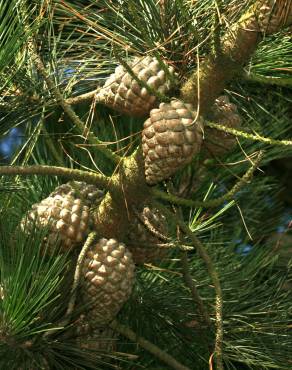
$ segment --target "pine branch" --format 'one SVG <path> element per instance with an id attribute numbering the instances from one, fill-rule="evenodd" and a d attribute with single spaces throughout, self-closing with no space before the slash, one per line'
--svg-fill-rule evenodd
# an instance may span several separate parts
<path id="1" fill-rule="evenodd" d="M 222 92 L 227 83 L 240 73 L 243 65 L 247 63 L 254 52 L 266 31 L 263 25 L 267 23 L 267 29 L 269 34 L 279 32 L 281 28 L 289 26 L 292 21 L 292 6 L 290 0 L 276 0 L 276 2 L 268 0 L 258 0 L 250 6 L 237 22 L 230 27 L 222 39 L 222 48 L 218 54 L 209 56 L 205 60 L 195 72 L 181 88 L 181 93 L 183 100 L 193 104 L 195 106 L 200 105 L 200 114 L 205 115 L 209 110 L 215 100 Z M 271 28 L 269 27 L 269 17 L 273 17 Z M 274 14 L 275 10 L 276 7 L 277 16 Z M 258 23 L 260 18 L 262 23 Z"/>
<path id="2" fill-rule="evenodd" d="M 62 324 L 64 326 L 67 324 L 68 320 L 69 320 L 74 308 L 76 300 L 77 290 L 79 286 L 81 275 L 81 269 L 87 252 L 95 240 L 97 236 L 96 232 L 91 232 L 88 236 L 82 248 L 77 261 L 76 266 L 73 283 L 71 291 L 71 295 L 67 310 L 65 315 L 67 318 L 66 323 Z"/>
<path id="3" fill-rule="evenodd" d="M 99 91 L 99 89 L 97 89 L 92 91 L 91 91 L 87 93 L 82 94 L 77 96 L 65 99 L 65 103 L 69 105 L 73 105 L 77 104 L 94 99 L 95 95 L 97 95 Z"/>
<path id="4" fill-rule="evenodd" d="M 97 95 L 100 89 L 97 89 L 80 95 L 64 99 L 64 102 L 68 105 L 76 105 L 81 103 L 90 101 L 95 98 L 95 95 Z M 16 97 L 16 96 L 21 100 L 23 101 L 25 99 L 28 103 L 36 105 L 37 104 L 43 104 L 43 102 L 40 96 L 36 95 L 32 96 L 27 96 L 24 92 L 20 92 L 18 91 L 11 97 Z M 0 101 L 0 107 L 4 110 L 10 110 L 14 108 L 14 105 L 11 103 L 3 101 Z M 59 106 L 59 103 L 55 101 L 51 102 L 50 100 L 49 106 L 51 107 L 58 104 Z"/>
<path id="5" fill-rule="evenodd" d="M 199 254 L 204 261 L 209 274 L 213 282 L 216 294 L 216 331 L 215 350 L 217 365 L 218 370 L 223 370 L 222 350 L 223 340 L 223 304 L 222 291 L 220 282 L 218 274 L 212 260 L 206 250 L 203 244 L 195 236 L 188 226 L 180 219 L 174 216 L 173 216 L 177 223 L 181 229 L 192 241 L 194 245 L 197 249 Z"/>
<path id="6" fill-rule="evenodd" d="M 246 132 L 234 129 L 226 126 L 211 122 L 207 121 L 209 122 L 205 122 L 205 125 L 209 127 L 214 128 L 219 130 L 233 135 L 238 137 L 242 137 L 253 141 L 256 141 L 271 145 L 280 146 L 290 146 L 292 145 L 292 141 L 290 140 L 278 140 L 271 138 L 264 137 L 260 135 L 256 134 L 250 134 Z"/>
<path id="7" fill-rule="evenodd" d="M 181 198 L 177 196 L 170 193 L 166 193 L 157 189 L 153 189 L 152 192 L 155 197 L 168 201 L 171 203 L 184 206 L 191 207 L 195 207 L 214 208 L 219 206 L 226 201 L 231 200 L 238 191 L 245 185 L 250 182 L 254 173 L 257 168 L 263 157 L 263 153 L 264 152 L 260 151 L 257 158 L 253 164 L 239 181 L 224 195 L 218 198 L 206 201 L 194 201 L 189 199 Z"/>
<path id="8" fill-rule="evenodd" d="M 191 293 L 192 298 L 197 306 L 199 311 L 207 326 L 211 326 L 211 321 L 209 315 L 199 294 L 196 286 L 194 283 L 189 269 L 188 256 L 186 252 L 183 252 L 181 259 L 183 277 L 185 282 L 185 284 L 189 289 Z"/>
<path id="9" fill-rule="evenodd" d="M 181 88 L 181 95 L 183 100 L 197 106 L 199 101 L 201 115 L 206 115 L 217 97 L 222 93 L 227 82 L 231 80 L 240 70 L 244 64 L 248 61 L 258 45 L 261 38 L 260 30 L 254 15 L 255 10 L 259 3 L 258 1 L 256 5 L 252 5 L 236 24 L 232 26 L 223 37 L 221 50 L 218 56 L 211 55 L 206 59 Z"/>
<path id="10" fill-rule="evenodd" d="M 242 76 L 245 80 L 249 82 L 265 84 L 277 86 L 292 88 L 292 78 L 290 77 L 283 77 L 263 76 L 256 73 L 247 72 L 243 72 Z"/>
<path id="11" fill-rule="evenodd" d="M 64 177 L 72 180 L 83 181 L 87 182 L 88 184 L 92 184 L 102 188 L 108 189 L 113 187 L 109 178 L 102 174 L 98 174 L 91 172 L 74 169 L 70 169 L 62 167 L 53 166 L 37 165 L 31 166 L 0 166 L 0 175 L 6 175 L 10 176 L 17 175 L 40 175 L 45 176 L 47 175 Z"/>
<path id="12" fill-rule="evenodd" d="M 31 51 L 36 67 L 39 72 L 43 77 L 47 85 L 54 97 L 57 103 L 62 107 L 64 111 L 76 126 L 82 134 L 83 133 L 88 140 L 90 144 L 94 144 L 99 151 L 109 159 L 113 162 L 117 164 L 120 162 L 121 158 L 105 146 L 105 143 L 99 140 L 87 129 L 85 124 L 73 110 L 70 104 L 68 104 L 55 84 L 52 78 L 49 77 L 47 73 L 44 65 L 40 57 L 37 53 L 34 45 L 31 42 L 30 47 Z"/>
<path id="13" fill-rule="evenodd" d="M 115 319 L 109 326 L 111 328 L 132 341 L 137 343 L 160 360 L 169 366 L 173 369 L 178 370 L 191 370 L 185 366 L 180 363 L 174 358 L 166 352 L 162 350 L 158 347 L 149 341 L 142 337 L 137 335 L 136 333 L 126 326 L 120 323 Z"/>
<path id="14" fill-rule="evenodd" d="M 135 208 L 133 209 L 134 213 L 138 219 L 149 232 L 157 238 L 167 243 L 168 243 L 170 242 L 170 238 L 168 236 L 164 235 L 158 230 L 155 227 L 151 222 L 147 216 L 142 213 L 139 213 L 137 209 Z"/>
<path id="15" fill-rule="evenodd" d="M 77 260 L 71 292 L 67 310 L 64 319 L 58 323 L 57 327 L 44 333 L 44 338 L 54 334 L 59 330 L 62 329 L 68 325 L 70 321 L 72 313 L 74 309 L 76 301 L 77 293 L 81 277 L 81 269 L 87 252 L 96 238 L 97 235 L 96 232 L 91 232 L 88 236 L 80 252 Z"/>

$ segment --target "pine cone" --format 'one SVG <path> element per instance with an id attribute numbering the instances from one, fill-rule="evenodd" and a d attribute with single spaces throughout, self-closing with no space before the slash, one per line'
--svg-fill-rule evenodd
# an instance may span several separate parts
<path id="1" fill-rule="evenodd" d="M 142 220 L 144 219 L 150 226 L 155 231 L 165 235 L 167 234 L 167 224 L 165 216 L 160 212 L 156 209 L 151 209 L 147 206 L 143 208 L 141 215 L 141 219 L 134 219 L 129 231 L 127 243 L 128 248 L 132 254 L 134 262 L 137 264 L 151 263 L 161 259 L 166 256 L 167 250 L 163 248 L 159 248 L 156 244 L 163 243 L 155 233 L 151 232 L 145 225 Z"/>
<path id="2" fill-rule="evenodd" d="M 256 15 L 259 27 L 262 33 L 268 34 L 272 34 L 280 31 L 282 27 L 286 27 L 292 24 L 292 2 L 285 0 L 263 0 L 261 5 L 257 8 Z"/>
<path id="3" fill-rule="evenodd" d="M 104 197 L 105 193 L 92 184 L 88 184 L 84 182 L 74 181 L 69 182 L 61 185 L 56 188 L 49 196 L 62 195 L 60 196 L 68 195 L 77 198 L 81 199 L 89 207 L 98 205 Z"/>
<path id="4" fill-rule="evenodd" d="M 25 231 L 30 231 L 34 228 L 39 229 L 48 230 L 48 234 L 44 241 L 48 248 L 47 252 L 54 248 L 60 242 L 62 252 L 72 248 L 76 245 L 84 242 L 92 225 L 92 220 L 90 214 L 90 206 L 96 205 L 101 199 L 102 192 L 93 186 L 80 182 L 71 182 L 60 186 L 55 189 L 55 190 L 50 196 L 39 203 L 33 205 L 31 210 L 21 223 L 21 228 Z"/>
<path id="5" fill-rule="evenodd" d="M 102 103 L 122 113 L 132 116 L 146 116 L 152 108 L 157 104 L 157 100 L 156 96 L 149 93 L 145 87 L 141 87 L 137 81 L 132 77 L 130 73 L 125 70 L 123 66 L 118 66 L 115 71 L 106 81 L 104 87 L 100 90 L 96 96 L 97 100 Z M 171 83 L 170 82 L 167 75 L 156 58 L 148 56 L 142 58 L 136 57 L 129 65 L 129 66 L 138 78 L 145 83 L 151 88 L 160 93 L 165 94 L 170 88 Z M 174 75 L 174 68 L 166 65 L 165 68 L 167 68 L 170 74 Z"/>
<path id="6" fill-rule="evenodd" d="M 237 111 L 236 105 L 230 102 L 228 96 L 224 95 L 217 98 L 213 107 L 212 108 L 212 120 L 219 124 L 226 126 L 230 128 L 239 129 L 241 125 L 242 120 Z M 235 136 L 215 129 L 209 128 L 205 128 L 205 137 L 204 146 L 213 154 L 217 156 L 224 155 L 229 151 L 236 145 L 237 141 Z"/>
<path id="7" fill-rule="evenodd" d="M 87 316 L 88 322 L 94 322 L 102 325 L 105 324 L 115 317 L 123 305 L 127 300 L 131 293 L 134 281 L 134 272 L 135 266 L 131 254 L 123 243 L 120 243 L 114 239 L 107 239 L 103 238 L 98 241 L 87 253 L 82 269 L 81 296 L 82 303 L 89 306 L 90 311 Z"/>
<path id="8" fill-rule="evenodd" d="M 147 183 L 151 185 L 168 178 L 180 168 L 191 161 L 193 156 L 199 152 L 202 140 L 202 125 L 203 121 L 201 117 L 196 117 L 196 113 L 191 105 L 174 98 L 170 103 L 161 103 L 158 109 L 151 110 L 150 117 L 144 122 L 144 129 L 142 133 L 142 146 L 145 162 L 145 174 Z"/>

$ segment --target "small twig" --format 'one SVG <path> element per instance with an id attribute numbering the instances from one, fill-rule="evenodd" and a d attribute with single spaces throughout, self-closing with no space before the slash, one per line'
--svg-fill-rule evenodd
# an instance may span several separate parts
<path id="1" fill-rule="evenodd" d="M 245 185 L 249 183 L 263 156 L 263 151 L 260 151 L 257 158 L 253 164 L 239 181 L 224 195 L 215 199 L 203 201 L 195 201 L 188 199 L 182 198 L 172 194 L 168 193 L 168 194 L 160 190 L 156 189 L 152 189 L 152 193 L 155 197 L 171 202 L 171 203 L 191 207 L 197 207 L 214 208 L 219 206 L 226 201 L 231 200 L 238 191 Z"/>
<path id="2" fill-rule="evenodd" d="M 223 306 L 222 291 L 220 282 L 218 274 L 212 260 L 206 250 L 203 244 L 198 240 L 190 229 L 182 220 L 178 218 L 173 215 L 177 223 L 183 232 L 191 239 L 199 254 L 205 263 L 208 272 L 212 280 L 215 289 L 216 295 L 216 329 L 215 350 L 218 370 L 223 370 L 222 350 L 223 340 Z"/>
<path id="3" fill-rule="evenodd" d="M 173 242 L 163 244 L 161 243 L 157 244 L 157 247 L 163 249 L 163 248 L 170 249 L 179 249 L 183 251 L 190 251 L 194 250 L 194 246 L 193 248 L 192 246 L 179 243 L 173 241 Z"/>
<path id="4" fill-rule="evenodd" d="M 137 209 L 133 208 L 134 213 L 135 215 L 139 220 L 147 229 L 150 233 L 159 239 L 166 242 L 170 242 L 170 238 L 166 236 L 159 232 L 151 222 L 147 216 L 142 213 L 139 213 Z"/>
<path id="5" fill-rule="evenodd" d="M 68 325 L 70 321 L 72 313 L 74 309 L 76 301 L 77 290 L 79 286 L 81 275 L 81 269 L 87 252 L 90 247 L 96 238 L 97 235 L 96 232 L 91 232 L 88 236 L 82 248 L 77 260 L 75 272 L 72 286 L 70 294 L 70 298 L 66 312 L 63 320 L 58 323 L 57 327 L 52 330 L 48 331 L 44 333 L 44 338 L 55 334 L 58 330 L 62 329 Z"/>
<path id="6" fill-rule="evenodd" d="M 208 326 L 211 326 L 211 321 L 209 315 L 199 294 L 196 286 L 194 282 L 190 273 L 187 252 L 183 252 L 181 257 L 182 269 L 183 277 L 186 285 L 189 289 L 191 293 L 191 295 L 195 303 L 198 307 L 200 314 L 205 322 Z"/>
<path id="7" fill-rule="evenodd" d="M 188 261 L 188 255 L 186 251 L 183 251 L 181 259 L 182 269 L 182 273 L 185 284 L 187 288 L 189 288 L 192 298 L 195 304 L 198 308 L 199 313 L 209 328 L 211 326 L 211 322 L 210 317 L 201 297 L 200 296 L 195 284 L 194 283 L 190 271 Z M 178 208 L 172 205 L 173 210 L 177 217 L 183 220 L 183 215 L 182 210 L 179 206 Z M 182 237 L 180 228 L 177 224 L 177 238 L 178 242 L 182 242 Z M 168 192 L 175 190 L 173 184 L 170 180 L 166 186 Z M 205 332 L 204 335 L 205 338 Z"/>
<path id="8" fill-rule="evenodd" d="M 283 77 L 265 76 L 254 73 L 244 71 L 242 74 L 242 77 L 249 82 L 254 83 L 258 83 L 274 85 L 279 86 L 287 87 L 291 87 L 292 85 L 292 78 L 290 77 Z"/>
<path id="9" fill-rule="evenodd" d="M 271 145 L 282 146 L 292 146 L 292 141 L 290 140 L 280 140 L 264 137 L 260 135 L 256 134 L 250 134 L 246 132 L 232 128 L 219 124 L 207 121 L 205 121 L 205 125 L 209 127 L 214 128 L 219 130 L 233 135 L 238 137 L 242 137 L 253 141 L 257 141 Z"/>
<path id="10" fill-rule="evenodd" d="M 215 0 L 214 5 L 213 23 L 212 32 L 213 40 L 213 44 L 212 46 L 214 51 L 214 55 L 216 55 L 216 57 L 220 57 L 222 54 L 222 41 L 220 37 L 220 36 L 222 25 L 220 10 L 221 5 L 220 2 Z"/>
<path id="11" fill-rule="evenodd" d="M 89 184 L 93 184 L 102 188 L 110 189 L 112 185 L 109 178 L 104 175 L 91 172 L 74 169 L 69 169 L 69 168 L 53 166 L 39 165 L 33 165 L 31 166 L 0 166 L 0 175 L 45 175 L 65 177 L 66 178 L 79 181 L 84 181 Z"/>
<path id="12" fill-rule="evenodd" d="M 63 97 L 60 91 L 55 84 L 52 78 L 48 75 L 44 65 L 40 57 L 37 53 L 36 49 L 33 43 L 31 41 L 30 47 L 34 60 L 37 69 L 44 79 L 49 89 L 53 95 L 57 103 L 62 107 L 64 111 L 80 131 L 85 134 L 91 144 L 95 144 L 98 150 L 115 163 L 120 163 L 120 157 L 113 152 L 105 146 L 105 143 L 97 139 L 92 133 L 88 131 L 84 123 L 74 111 L 70 105 L 66 101 Z"/>
<path id="13" fill-rule="evenodd" d="M 168 365 L 173 369 L 178 370 L 191 370 L 185 366 L 180 363 L 174 358 L 166 352 L 162 350 L 154 344 L 142 337 L 137 335 L 136 333 L 126 326 L 119 323 L 118 321 L 114 320 L 109 326 L 114 330 L 132 341 L 137 343 L 143 348 L 155 356 L 161 361 Z"/>
<path id="14" fill-rule="evenodd" d="M 91 232 L 88 236 L 85 243 L 84 244 L 80 253 L 77 261 L 76 266 L 73 283 L 71 291 L 71 295 L 67 310 L 65 316 L 67 321 L 69 320 L 74 308 L 76 300 L 76 296 L 78 287 L 80 282 L 81 273 L 81 269 L 87 252 L 90 247 L 95 240 L 97 235 L 96 232 Z"/>
<path id="15" fill-rule="evenodd" d="M 81 94 L 81 95 L 65 99 L 65 103 L 69 105 L 73 105 L 81 103 L 87 101 L 92 100 L 99 91 L 101 89 L 96 89 L 96 90 L 88 92 L 88 93 Z"/>
<path id="16" fill-rule="evenodd" d="M 212 260 L 204 246 L 198 239 L 190 229 L 181 218 L 169 211 L 165 206 L 156 204 L 156 206 L 162 210 L 168 217 L 174 221 L 184 234 L 190 238 L 194 246 L 197 250 L 200 256 L 205 263 L 208 272 L 214 286 L 215 291 L 216 295 L 216 328 L 215 349 L 217 364 L 217 370 L 224 370 L 223 365 L 222 355 L 223 335 L 223 306 L 222 291 L 220 282 L 218 274 Z"/>
<path id="17" fill-rule="evenodd" d="M 144 242 L 139 242 L 139 247 L 150 248 L 169 249 L 179 249 L 183 251 L 189 251 L 194 250 L 194 247 L 193 247 L 189 245 L 181 244 L 174 241 L 167 243 L 151 243 L 147 242 L 143 243 Z M 131 245 L 130 243 L 127 244 Z"/>
<path id="18" fill-rule="evenodd" d="M 98 89 L 76 96 L 64 99 L 65 103 L 69 105 L 75 105 L 92 100 L 99 91 L 100 89 L 99 87 Z M 16 97 L 17 97 L 23 102 L 24 100 L 28 102 L 30 104 L 43 104 L 43 99 L 39 96 L 38 95 L 32 96 L 28 96 L 24 93 L 17 93 L 13 96 L 12 94 L 11 98 Z M 3 109 L 11 109 L 13 108 L 13 104 L 5 101 L 0 101 L 0 107 Z M 57 104 L 59 104 L 54 100 L 48 102 L 48 107 L 51 107 Z"/>

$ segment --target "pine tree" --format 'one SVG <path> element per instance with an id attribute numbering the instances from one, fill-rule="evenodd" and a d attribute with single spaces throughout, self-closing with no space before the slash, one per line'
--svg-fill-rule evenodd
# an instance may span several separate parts
<path id="1" fill-rule="evenodd" d="M 291 236 L 289 232 L 291 213 L 290 177 L 292 149 L 291 132 L 291 89 L 292 49 L 291 42 L 292 2 L 288 0 L 226 1 L 200 0 L 41 0 L 0 0 L 0 81 L 1 139 L 5 140 L 13 133 L 19 135 L 10 157 L 4 158 L 0 169 L 0 369 L 193 369 L 288 369 L 292 368 L 291 295 Z"/>

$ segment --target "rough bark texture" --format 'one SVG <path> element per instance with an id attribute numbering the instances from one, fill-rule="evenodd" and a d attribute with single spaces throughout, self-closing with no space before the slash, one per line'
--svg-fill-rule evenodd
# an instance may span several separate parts
<path id="1" fill-rule="evenodd" d="M 239 22 L 230 28 L 223 38 L 219 54 L 208 57 L 182 87 L 181 92 L 181 96 L 184 101 L 199 106 L 200 115 L 205 115 L 213 104 L 216 98 L 222 93 L 227 82 L 231 80 L 241 69 L 244 63 L 248 61 L 261 39 L 261 35 L 254 14 L 253 7 L 246 15 L 241 18 Z"/>
<path id="2" fill-rule="evenodd" d="M 140 147 L 134 154 L 129 157 L 124 159 L 120 166 L 118 174 L 114 175 L 112 179 L 112 182 L 116 191 L 108 192 L 94 215 L 95 219 L 96 229 L 100 237 L 112 238 L 116 238 L 119 240 L 123 240 L 128 230 L 130 220 L 135 216 L 133 212 L 133 206 L 138 206 L 144 203 L 150 195 L 150 189 L 146 183 L 144 173 L 144 163 Z"/>

